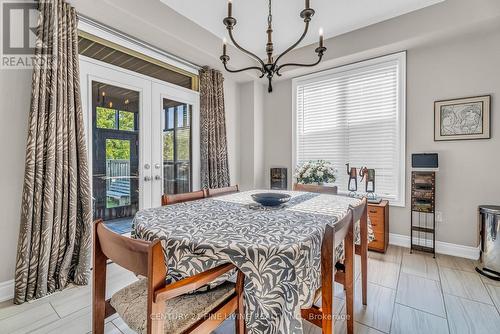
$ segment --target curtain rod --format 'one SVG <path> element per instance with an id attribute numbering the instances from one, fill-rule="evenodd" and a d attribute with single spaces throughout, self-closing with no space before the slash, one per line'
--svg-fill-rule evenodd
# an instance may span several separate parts
<path id="1" fill-rule="evenodd" d="M 194 70 L 198 71 L 203 67 L 189 61 L 158 48 L 150 44 L 120 31 L 107 25 L 101 23 L 81 14 L 77 14 L 78 20 L 83 22 L 89 25 L 113 35 L 126 40 L 131 43 L 143 48 L 149 49 L 151 51 L 177 62 L 181 63 L 186 66 L 190 67 Z"/>

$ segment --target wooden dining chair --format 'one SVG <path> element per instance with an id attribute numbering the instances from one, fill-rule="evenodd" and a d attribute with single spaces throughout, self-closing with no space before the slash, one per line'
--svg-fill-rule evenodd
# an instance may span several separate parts
<path id="1" fill-rule="evenodd" d="M 362 301 L 363 305 L 367 305 L 367 281 L 368 259 L 368 233 L 367 204 L 367 199 L 363 198 L 360 204 L 353 209 L 354 223 L 360 221 L 360 244 L 355 246 L 355 254 L 360 255 L 361 259 L 362 291 Z M 294 186 L 294 191 L 302 191 L 320 193 L 337 194 L 337 187 L 329 187 L 317 185 L 301 184 L 296 183 Z"/>
<path id="2" fill-rule="evenodd" d="M 225 195 L 233 193 L 239 192 L 239 187 L 238 185 L 234 185 L 234 186 L 225 187 L 221 188 L 213 188 L 207 189 L 207 191 L 208 197 L 212 197 Z"/>
<path id="3" fill-rule="evenodd" d="M 344 286 L 346 291 L 347 331 L 348 334 L 353 334 L 354 326 L 354 231 L 353 212 L 350 208 L 347 214 L 339 221 L 332 226 L 328 225 L 326 227 L 321 248 L 321 287 L 316 291 L 315 302 L 321 295 L 321 307 L 314 305 L 310 308 L 301 310 L 302 318 L 312 323 L 321 328 L 323 334 L 334 334 L 334 306 L 334 285 L 335 281 L 340 281 Z M 345 255 L 343 272 L 337 272 L 336 267 L 335 248 L 345 241 L 344 250 Z"/>
<path id="4" fill-rule="evenodd" d="M 293 187 L 294 191 L 299 191 L 308 192 L 319 193 L 336 195 L 338 193 L 338 189 L 337 186 L 327 186 L 317 185 L 307 184 L 295 183 Z"/>
<path id="5" fill-rule="evenodd" d="M 236 313 L 236 333 L 243 334 L 245 330 L 243 300 L 244 275 L 239 271 L 236 284 L 227 282 L 206 292 L 188 294 L 211 282 L 218 277 L 236 267 L 232 264 L 224 264 L 215 268 L 170 284 L 166 285 L 166 269 L 162 246 L 159 240 L 150 242 L 128 238 L 115 233 L 105 227 L 101 219 L 94 223 L 93 270 L 93 310 L 92 317 L 94 334 L 104 334 L 105 319 L 116 312 L 131 329 L 139 333 L 155 334 L 164 333 L 174 334 L 187 333 L 209 333 L 232 314 Z M 108 259 L 124 268 L 144 277 L 115 293 L 110 300 L 105 300 L 106 288 L 106 263 Z"/>
<path id="6" fill-rule="evenodd" d="M 207 197 L 206 190 L 200 190 L 198 191 L 179 194 L 164 194 L 162 197 L 162 204 L 163 206 L 168 205 L 185 202 L 201 199 Z"/>
<path id="7" fill-rule="evenodd" d="M 361 261 L 361 273 L 362 295 L 362 301 L 363 305 L 367 305 L 367 285 L 368 281 L 367 277 L 368 251 L 368 235 L 367 212 L 367 198 L 365 197 L 358 205 L 351 208 L 353 212 L 353 222 L 354 226 L 359 220 L 360 224 L 360 245 L 355 244 L 355 254 L 360 255 Z M 342 273 L 341 273 L 335 277 L 337 282 L 338 283 L 342 284 Z"/>

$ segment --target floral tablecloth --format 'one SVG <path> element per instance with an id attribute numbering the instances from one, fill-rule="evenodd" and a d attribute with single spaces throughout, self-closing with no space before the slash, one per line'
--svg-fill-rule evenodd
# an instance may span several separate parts
<path id="1" fill-rule="evenodd" d="M 135 216 L 133 230 L 133 237 L 147 240 L 162 239 L 167 265 L 167 280 L 174 281 L 202 272 L 221 264 L 230 262 L 236 265 L 246 275 L 245 290 L 246 320 L 248 333 L 302 333 L 300 309 L 310 307 L 313 302 L 315 291 L 320 287 L 320 258 L 322 238 L 326 224 L 334 224 L 346 214 L 350 205 L 357 205 L 361 200 L 352 198 L 330 195 L 299 192 L 283 192 L 292 195 L 290 202 L 279 208 L 264 208 L 254 204 L 250 194 L 266 191 L 253 190 L 224 196 L 139 211 Z M 374 235 L 369 228 L 369 235 L 372 240 Z M 359 226 L 357 236 L 359 244 Z"/>

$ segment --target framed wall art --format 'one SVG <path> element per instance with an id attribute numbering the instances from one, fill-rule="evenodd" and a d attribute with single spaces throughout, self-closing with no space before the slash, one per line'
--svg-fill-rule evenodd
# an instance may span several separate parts
<path id="1" fill-rule="evenodd" d="M 490 120 L 491 106 L 491 95 L 450 100 L 439 101 L 435 102 L 435 128 L 434 141 L 462 140 L 479 139 L 487 139 L 491 138 Z"/>

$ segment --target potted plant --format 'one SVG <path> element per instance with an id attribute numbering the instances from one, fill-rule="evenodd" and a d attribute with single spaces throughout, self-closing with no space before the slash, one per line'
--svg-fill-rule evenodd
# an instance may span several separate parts
<path id="1" fill-rule="evenodd" d="M 306 162 L 297 166 L 295 173 L 295 177 L 298 183 L 307 184 L 317 184 L 321 185 L 325 183 L 334 183 L 336 179 L 336 175 L 337 171 L 334 167 L 332 163 L 322 160 L 315 161 Z"/>

